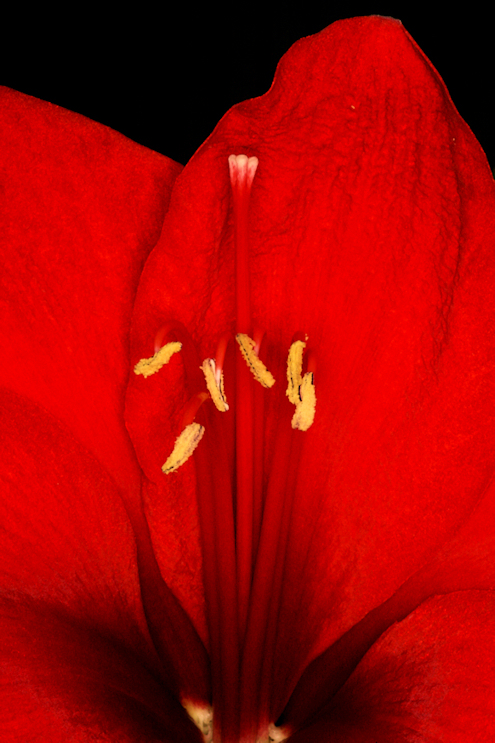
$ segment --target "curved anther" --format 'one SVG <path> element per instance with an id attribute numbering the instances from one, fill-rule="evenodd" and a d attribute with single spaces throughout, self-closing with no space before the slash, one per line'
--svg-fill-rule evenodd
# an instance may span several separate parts
<path id="1" fill-rule="evenodd" d="M 177 438 L 172 452 L 162 467 L 162 471 L 167 475 L 175 471 L 188 460 L 196 448 L 204 434 L 205 428 L 196 421 L 186 426 Z"/>
<path id="2" fill-rule="evenodd" d="M 155 335 L 154 344 L 154 356 L 142 359 L 134 366 L 134 374 L 146 377 L 150 376 L 160 370 L 163 366 L 167 364 L 173 354 L 182 350 L 182 343 L 178 341 L 165 342 L 167 338 L 172 334 L 172 338 L 176 336 L 176 332 L 182 327 L 180 323 L 174 322 L 169 322 L 160 328 Z"/>
<path id="3" fill-rule="evenodd" d="M 208 358 L 203 361 L 201 368 L 204 374 L 207 387 L 213 402 L 218 410 L 225 413 L 229 408 L 226 398 L 224 388 L 224 383 L 223 370 L 216 368 L 216 363 L 214 359 Z"/>
<path id="4" fill-rule="evenodd" d="M 271 388 L 275 383 L 275 379 L 263 363 L 259 358 L 256 351 L 256 342 L 247 335 L 242 333 L 237 333 L 236 338 L 242 354 L 255 379 L 265 388 Z"/>
<path id="5" fill-rule="evenodd" d="M 291 345 L 288 356 L 287 367 L 287 375 L 288 385 L 286 393 L 291 403 L 295 405 L 296 409 L 291 422 L 292 428 L 304 431 L 308 430 L 314 421 L 316 404 L 316 398 L 314 380 L 314 372 L 315 360 L 313 354 L 309 354 L 311 363 L 309 371 L 302 376 L 303 353 L 306 346 L 306 342 L 301 340 L 296 340 Z"/>
<path id="6" fill-rule="evenodd" d="M 286 393 L 291 403 L 297 405 L 300 401 L 299 389 L 302 382 L 302 372 L 303 354 L 306 343 L 301 340 L 297 340 L 291 344 L 289 351 L 287 363 L 287 377 L 288 385 Z"/>
<path id="7" fill-rule="evenodd" d="M 159 371 L 162 367 L 168 363 L 173 354 L 179 352 L 183 345 L 179 342 L 175 341 L 166 344 L 159 348 L 152 357 L 142 359 L 134 366 L 134 373 L 137 375 L 142 375 L 146 378 Z"/>
<path id="8" fill-rule="evenodd" d="M 205 428 L 194 420 L 196 413 L 205 400 L 209 399 L 210 395 L 205 391 L 194 396 L 188 403 L 184 412 L 183 421 L 183 429 L 180 435 L 176 439 L 173 450 L 162 467 L 162 471 L 166 474 L 174 472 L 189 459 L 198 445 L 205 432 Z"/>
<path id="9" fill-rule="evenodd" d="M 304 431 L 308 430 L 314 421 L 316 404 L 316 398 L 314 380 L 314 376 L 312 372 L 307 372 L 303 378 L 299 390 L 300 401 L 296 405 L 296 409 L 291 422 L 292 428 Z"/>
<path id="10" fill-rule="evenodd" d="M 226 412 L 229 408 L 226 398 L 224 387 L 224 381 L 223 368 L 226 351 L 231 335 L 230 333 L 224 333 L 221 337 L 218 343 L 214 360 L 210 358 L 204 360 L 201 368 L 204 374 L 207 388 L 217 409 L 222 412 Z"/>

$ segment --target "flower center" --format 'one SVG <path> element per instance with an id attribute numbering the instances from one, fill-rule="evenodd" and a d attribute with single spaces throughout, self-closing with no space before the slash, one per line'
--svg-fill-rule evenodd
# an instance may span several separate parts
<path id="1" fill-rule="evenodd" d="M 155 354 L 136 363 L 134 373 L 145 378 L 160 371 L 176 352 L 182 355 L 185 373 L 192 389 L 203 389 L 192 396 L 184 410 L 182 428 L 162 468 L 165 476 L 172 476 L 195 454 L 199 518 L 202 538 L 203 572 L 209 631 L 213 718 L 209 703 L 201 707 L 187 699 L 181 701 L 207 741 L 230 743 L 281 740 L 288 736 L 273 724 L 283 710 L 271 708 L 273 653 L 277 629 L 277 610 L 282 588 L 282 576 L 302 441 L 297 431 L 307 431 L 314 421 L 316 402 L 314 379 L 315 360 L 311 351 L 305 355 L 307 337 L 301 332 L 296 333 L 288 350 L 286 396 L 294 408 L 280 404 L 281 413 L 269 472 L 264 471 L 264 394 L 273 395 L 280 386 L 261 359 L 265 332 L 252 328 L 250 290 L 248 224 L 250 193 L 259 160 L 253 157 L 231 155 L 229 161 L 233 201 L 236 291 L 236 343 L 238 350 L 235 358 L 234 403 L 227 401 L 224 383 L 224 362 L 231 335 L 225 332 L 218 342 L 214 357 L 204 359 L 200 365 L 192 339 L 183 324 L 173 321 L 160 330 L 155 339 Z M 234 427 L 225 422 L 234 414 Z M 201 408 L 201 422 L 195 421 Z"/>

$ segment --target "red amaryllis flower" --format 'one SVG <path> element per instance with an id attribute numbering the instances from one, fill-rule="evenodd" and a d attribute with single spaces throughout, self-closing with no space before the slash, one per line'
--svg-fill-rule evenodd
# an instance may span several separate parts
<path id="1" fill-rule="evenodd" d="M 269 94 L 232 108 L 185 169 L 76 114 L 2 89 L 2 414 L 1 583 L 1 734 L 4 741 L 189 741 L 207 739 L 227 743 L 275 740 L 367 742 L 493 740 L 495 733 L 495 646 L 494 347 L 494 184 L 482 151 L 450 100 L 441 79 L 397 21 L 375 17 L 341 22 L 295 45 L 283 59 Z"/>

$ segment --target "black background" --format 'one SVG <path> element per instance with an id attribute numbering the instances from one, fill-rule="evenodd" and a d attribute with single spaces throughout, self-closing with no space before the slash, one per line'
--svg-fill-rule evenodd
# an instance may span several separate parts
<path id="1" fill-rule="evenodd" d="M 114 14 L 84 6 L 71 6 L 50 16 L 45 9 L 20 13 L 16 19 L 4 24 L 1 56 L 0 81 L 7 86 L 76 111 L 116 129 L 136 141 L 185 164 L 231 104 L 262 94 L 269 88 L 278 60 L 297 38 L 317 32 L 337 19 L 361 15 L 378 14 L 398 17 L 444 78 L 457 108 L 479 138 L 491 164 L 495 166 L 493 86 L 494 61 L 489 10 L 477 14 L 475 5 L 465 6 L 462 13 L 449 7 L 441 17 L 433 4 L 430 15 L 421 9 L 403 10 L 402 2 L 348 3 L 298 3 L 298 9 L 266 3 L 264 11 L 255 10 L 246 2 L 222 13 L 215 4 L 195 12 L 189 4 L 179 7 L 166 3 L 152 9 L 142 5 L 126 10 L 116 6 Z"/>

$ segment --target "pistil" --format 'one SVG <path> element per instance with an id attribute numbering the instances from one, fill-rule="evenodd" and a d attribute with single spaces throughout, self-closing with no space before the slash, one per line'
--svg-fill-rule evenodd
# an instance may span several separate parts
<path id="1" fill-rule="evenodd" d="M 255 452 L 254 439 L 255 426 L 253 381 L 251 375 L 242 358 L 236 355 L 236 407 L 235 411 L 236 445 L 236 547 L 238 594 L 239 627 L 241 642 L 245 635 L 252 579 L 253 555 L 254 506 L 255 495 L 254 490 L 255 482 L 254 457 Z M 228 158 L 233 200 L 235 257 L 236 295 L 236 335 L 241 334 L 251 337 L 252 331 L 250 292 L 248 218 L 251 188 L 258 163 L 257 158 L 244 155 L 232 155 Z"/>

